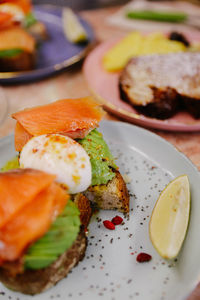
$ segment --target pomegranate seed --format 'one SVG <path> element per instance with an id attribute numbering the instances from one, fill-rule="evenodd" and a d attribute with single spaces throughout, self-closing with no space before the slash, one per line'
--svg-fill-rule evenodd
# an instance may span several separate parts
<path id="1" fill-rule="evenodd" d="M 110 221 L 108 220 L 104 220 L 106 221 L 103 221 L 104 226 L 108 229 L 110 230 L 114 230 L 115 229 L 115 225 Z"/>
<path id="2" fill-rule="evenodd" d="M 120 225 L 123 221 L 123 220 L 120 216 L 116 216 L 112 219 L 112 223 L 115 225 Z"/>
<path id="3" fill-rule="evenodd" d="M 152 258 L 152 256 L 146 253 L 139 253 L 136 258 L 137 262 L 140 262 L 141 263 L 150 261 Z"/>

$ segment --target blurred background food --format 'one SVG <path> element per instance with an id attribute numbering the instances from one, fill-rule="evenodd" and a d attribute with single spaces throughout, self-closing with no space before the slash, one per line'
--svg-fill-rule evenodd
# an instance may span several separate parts
<path id="1" fill-rule="evenodd" d="M 84 0 L 34 0 L 33 3 L 36 4 L 50 4 L 62 6 L 68 6 L 75 10 L 79 10 L 92 9 L 109 6 L 116 5 L 121 5 L 125 4 L 130 1 L 126 0 Z"/>
<path id="2" fill-rule="evenodd" d="M 36 4 L 51 4 L 63 6 L 69 6 L 74 9 L 77 10 L 81 10 L 98 8 L 116 5 L 123 5 L 129 2 L 128 0 L 83 0 L 34 0 L 33 3 Z M 200 4 L 200 0 L 186 0 L 186 1 L 194 3 Z M 154 1 L 158 2 L 158 1 L 162 2 L 166 0 L 147 0 L 153 2 Z M 175 0 L 170 0 L 173 1 Z"/>

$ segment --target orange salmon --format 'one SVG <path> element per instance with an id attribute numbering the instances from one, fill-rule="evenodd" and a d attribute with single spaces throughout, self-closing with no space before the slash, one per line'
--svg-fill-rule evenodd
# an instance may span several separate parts
<path id="1" fill-rule="evenodd" d="M 32 201 L 36 196 L 38 194 L 43 190 L 47 188 L 54 180 L 56 176 L 37 171 L 38 170 L 24 169 L 17 169 L 10 172 L 0 173 L 0 195 L 1 193 L 0 202 L 0 228 L 6 224 L 9 220 L 13 218 L 14 215 L 28 203 Z"/>
<path id="2" fill-rule="evenodd" d="M 9 189 L 6 193 L 5 191 L 8 185 L 1 189 L 3 190 L 3 196 L 0 205 L 1 211 L 5 211 L 5 202 L 10 204 L 10 207 L 18 207 L 18 202 L 22 202 L 25 204 L 21 208 L 16 211 L 14 215 L 11 213 L 11 217 L 7 218 L 10 220 L 0 226 L 0 262 L 7 261 L 12 261 L 19 258 L 30 244 L 46 233 L 50 226 L 57 216 L 57 215 L 61 213 L 67 203 L 68 197 L 66 193 L 58 184 L 54 182 L 54 176 L 45 173 L 37 170 L 25 169 L 21 169 L 1 174 L 1 182 L 4 176 L 4 182 L 10 182 Z M 22 200 L 28 198 L 29 201 Z M 40 188 L 42 184 L 44 188 Z M 29 196 L 30 193 L 32 197 Z"/>
<path id="3" fill-rule="evenodd" d="M 30 53 L 31 53 L 35 51 L 35 41 L 33 37 L 29 34 L 22 28 L 18 26 L 12 26 L 1 30 L 0 31 L 0 50 L 17 49 L 21 49 Z"/>
<path id="4" fill-rule="evenodd" d="M 97 127 L 99 122 L 102 118 L 104 114 L 98 103 L 88 96 L 84 98 L 74 99 L 66 99 L 57 101 L 43 106 L 39 106 L 21 111 L 13 114 L 12 117 L 17 120 L 17 123 L 15 131 L 15 147 L 17 151 L 20 151 L 27 142 L 30 137 L 45 134 L 50 134 L 57 133 L 61 134 L 66 135 L 72 138 L 82 138 L 87 135 L 89 131 Z"/>
<path id="5" fill-rule="evenodd" d="M 11 24 L 12 16 L 12 15 L 8 13 L 0 12 L 0 28 L 4 26 L 9 25 Z"/>

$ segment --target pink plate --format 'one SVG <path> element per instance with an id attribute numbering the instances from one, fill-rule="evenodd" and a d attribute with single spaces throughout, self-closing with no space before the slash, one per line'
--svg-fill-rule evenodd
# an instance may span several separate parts
<path id="1" fill-rule="evenodd" d="M 186 112 L 179 112 L 173 117 L 166 120 L 159 120 L 154 118 L 150 118 L 138 113 L 132 106 L 126 103 L 120 99 L 118 85 L 119 72 L 111 73 L 104 70 L 102 63 L 102 59 L 104 55 L 115 43 L 119 41 L 119 38 L 115 39 L 117 38 L 104 42 L 98 46 L 90 53 L 86 59 L 83 67 L 83 71 L 88 84 L 91 91 L 98 100 L 103 103 L 104 108 L 110 112 L 128 121 L 136 124 L 141 126 L 165 130 L 172 131 L 200 131 L 200 119 L 198 120 L 195 119 L 190 115 Z M 188 40 L 200 41 L 200 35 L 195 33 L 188 36 Z"/>

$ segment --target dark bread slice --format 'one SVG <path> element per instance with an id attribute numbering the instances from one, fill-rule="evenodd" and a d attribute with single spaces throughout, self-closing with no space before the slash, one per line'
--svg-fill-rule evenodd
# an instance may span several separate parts
<path id="1" fill-rule="evenodd" d="M 171 117 L 179 110 L 185 108 L 196 118 L 200 117 L 200 53 L 194 53 L 186 52 L 184 53 L 176 53 L 161 55 L 150 55 L 131 59 L 124 69 L 119 80 L 119 85 L 121 97 L 122 100 L 127 101 L 140 112 L 148 116 L 163 119 Z"/>
<path id="2" fill-rule="evenodd" d="M 117 210 L 124 213 L 128 213 L 129 211 L 129 194 L 125 183 L 124 180 L 119 171 L 115 170 L 113 170 L 116 174 L 114 178 L 107 183 L 106 185 L 98 185 L 89 187 L 87 191 L 85 192 L 84 193 L 89 200 L 93 203 L 93 206 L 99 209 L 105 209 Z"/>
<path id="3" fill-rule="evenodd" d="M 133 100 L 130 96 L 128 92 L 129 86 L 124 86 L 123 87 L 121 83 L 119 83 L 120 94 L 120 98 L 127 102 L 131 103 L 138 112 L 153 118 L 164 119 L 170 118 L 171 117 L 178 111 L 179 105 L 179 98 L 175 90 L 169 87 L 168 87 L 164 89 L 159 89 L 155 87 L 151 87 L 153 93 L 154 101 L 145 105 L 135 105 L 133 104 Z"/>
<path id="4" fill-rule="evenodd" d="M 59 281 L 63 278 L 66 277 L 70 270 L 77 265 L 79 261 L 83 259 L 85 252 L 87 244 L 87 239 L 85 235 L 84 228 L 81 228 L 80 232 L 76 240 L 70 248 L 65 252 L 53 263 L 48 267 L 38 270 L 27 270 L 20 274 L 13 274 L 12 267 L 16 268 L 15 267 L 15 263 L 10 263 L 9 269 L 7 264 L 6 269 L 2 266 L 0 269 L 0 281 L 6 286 L 10 289 L 24 293 L 32 295 L 43 292 L 53 286 Z"/>
<path id="5" fill-rule="evenodd" d="M 10 72 L 23 71 L 27 71 L 33 69 L 35 66 L 36 58 L 36 54 L 34 53 L 29 53 L 24 51 L 24 52 L 21 53 L 13 57 L 4 58 L 0 58 L 0 72 Z"/>
<path id="6" fill-rule="evenodd" d="M 80 219 L 81 223 L 84 227 L 86 230 L 92 216 L 92 210 L 90 202 L 88 198 L 84 195 L 81 193 L 79 193 L 75 195 L 73 200 L 74 202 L 77 206 L 80 212 Z"/>
<path id="7" fill-rule="evenodd" d="M 192 115 L 195 119 L 199 119 L 200 117 L 200 101 L 194 98 L 188 97 L 182 97 L 183 104 L 186 111 Z"/>

